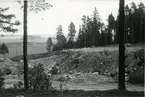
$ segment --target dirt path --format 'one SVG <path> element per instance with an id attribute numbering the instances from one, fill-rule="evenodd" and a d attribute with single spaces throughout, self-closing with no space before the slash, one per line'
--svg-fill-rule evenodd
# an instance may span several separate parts
<path id="1" fill-rule="evenodd" d="M 84 90 L 88 91 L 93 90 L 100 90 L 105 91 L 103 90 L 117 89 L 118 87 L 118 83 L 111 83 L 107 82 L 92 84 L 87 84 L 75 83 L 70 82 L 66 83 L 63 83 L 63 89 L 68 90 Z M 5 81 L 5 88 L 11 88 L 15 85 L 12 84 L 19 82 L 17 81 L 23 81 L 18 79 L 19 78 L 7 78 Z M 127 90 L 132 91 L 144 91 L 144 87 L 140 85 L 141 86 L 137 85 L 126 84 Z M 56 89 L 60 89 L 60 82 L 58 81 L 53 81 L 53 82 L 52 86 Z M 64 86 L 65 85 L 67 86 Z"/>
<path id="2" fill-rule="evenodd" d="M 65 88 L 65 86 L 63 86 L 63 89 L 70 90 L 84 90 L 88 91 L 93 90 L 101 90 L 101 91 L 113 89 L 118 89 L 118 83 L 105 83 L 91 84 L 79 84 L 67 83 Z M 140 86 L 128 84 L 126 85 L 127 89 L 127 90 L 132 91 L 144 91 L 144 87 L 142 86 Z M 55 89 L 60 89 L 59 84 L 60 86 L 60 82 L 56 81 L 54 82 L 53 83 L 53 87 L 57 88 Z"/>

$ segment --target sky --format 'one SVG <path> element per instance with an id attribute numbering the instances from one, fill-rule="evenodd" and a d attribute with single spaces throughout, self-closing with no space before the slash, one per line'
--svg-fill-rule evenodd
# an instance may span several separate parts
<path id="1" fill-rule="evenodd" d="M 28 11 L 28 35 L 35 35 L 52 36 L 52 37 L 56 36 L 56 28 L 61 24 L 63 28 L 63 32 L 65 36 L 67 36 L 68 30 L 68 25 L 72 22 L 75 24 L 77 32 L 78 32 L 79 25 L 82 23 L 81 19 L 83 15 L 87 15 L 91 16 L 93 13 L 95 7 L 96 7 L 98 11 L 102 21 L 103 22 L 106 24 L 107 24 L 107 19 L 109 14 L 112 13 L 116 17 L 118 13 L 119 5 L 119 0 L 45 0 L 52 5 L 54 6 L 48 9 L 48 10 L 37 13 L 30 11 Z M 16 2 L 16 0 L 0 0 L 0 7 L 10 7 L 9 11 L 6 13 L 11 13 L 16 15 L 16 19 L 20 21 L 21 23 L 22 24 L 18 27 L 19 31 L 15 34 L 19 34 L 22 35 L 23 33 L 23 8 L 22 10 L 21 5 Z M 143 2 L 145 5 L 145 0 L 125 0 L 126 5 L 127 4 L 130 4 L 132 1 L 136 3 L 137 5 L 141 2 Z"/>

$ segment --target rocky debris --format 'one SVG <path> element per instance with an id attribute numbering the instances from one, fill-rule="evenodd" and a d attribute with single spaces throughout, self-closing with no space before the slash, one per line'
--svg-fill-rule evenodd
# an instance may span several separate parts
<path id="1" fill-rule="evenodd" d="M 12 74 L 17 74 L 18 69 L 16 68 L 20 65 L 16 62 L 14 62 L 7 58 L 6 59 L 2 59 L 4 60 L 0 62 L 0 69 L 3 71 L 7 70 L 6 71 L 6 73 L 9 69 L 11 73 Z"/>
<path id="2" fill-rule="evenodd" d="M 21 58 L 20 63 L 23 63 L 23 60 Z"/>
<path id="3" fill-rule="evenodd" d="M 14 88 L 16 89 L 20 89 L 24 88 L 24 83 L 22 81 L 18 81 L 18 82 L 14 84 Z"/>
<path id="4" fill-rule="evenodd" d="M 100 73 L 98 72 L 94 72 L 93 75 L 98 75 Z"/>
<path id="5" fill-rule="evenodd" d="M 61 58 L 61 60 L 59 60 L 59 66 L 62 73 L 69 73 L 69 71 L 73 72 L 74 73 L 80 72 L 81 73 L 89 73 L 96 74 L 93 72 L 97 72 L 99 74 L 114 77 L 118 78 L 118 51 L 115 51 L 105 50 L 103 51 L 97 51 L 99 52 L 93 51 L 87 51 L 83 52 L 83 51 L 70 52 L 70 54 L 68 50 L 66 57 Z M 125 56 L 126 54 L 125 67 L 125 71 L 126 81 L 130 80 L 129 79 L 130 74 L 139 70 L 139 68 L 144 68 L 144 63 L 143 58 L 144 60 L 144 54 L 143 56 L 144 50 L 142 49 L 126 49 Z M 63 59 L 64 58 L 66 59 Z"/>
<path id="6" fill-rule="evenodd" d="M 41 58 L 34 60 L 29 60 L 29 65 L 33 67 L 36 63 L 37 64 L 41 63 L 46 69 L 50 71 L 52 68 L 53 67 L 57 65 L 62 74 L 67 73 L 72 76 L 74 76 L 70 79 L 74 82 L 78 83 L 82 81 L 82 83 L 89 83 L 85 80 L 89 80 L 87 81 L 91 82 L 87 76 L 93 77 L 91 78 L 93 79 L 97 79 L 96 76 L 105 75 L 105 76 L 118 78 L 118 51 L 104 50 L 98 51 L 94 49 L 92 50 L 94 51 L 88 51 L 87 47 L 86 49 L 85 47 L 85 51 L 62 51 L 61 54 L 53 55 L 49 57 Z M 142 75 L 139 71 L 143 72 L 144 70 L 144 49 L 135 49 L 137 50 L 131 49 L 126 49 L 125 71 L 126 81 L 130 80 L 131 77 L 129 76 L 133 76 L 131 74 L 139 75 L 143 76 Z M 10 67 L 14 70 L 13 71 L 17 72 L 19 71 L 16 71 L 21 69 L 23 70 L 21 66 L 23 66 L 23 61 L 18 62 L 14 62 L 8 59 L 7 59 L 2 62 L 0 62 L 0 68 L 4 66 Z M 85 76 L 85 74 L 86 73 L 89 75 Z"/>

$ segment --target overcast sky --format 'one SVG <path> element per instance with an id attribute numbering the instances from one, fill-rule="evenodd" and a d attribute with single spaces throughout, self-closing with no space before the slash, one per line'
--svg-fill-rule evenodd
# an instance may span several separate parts
<path id="1" fill-rule="evenodd" d="M 74 22 L 75 25 L 78 32 L 78 28 L 82 21 L 81 22 L 81 17 L 84 15 L 91 15 L 94 10 L 95 6 L 96 7 L 102 20 L 105 24 L 107 23 L 106 18 L 107 20 L 109 13 L 110 15 L 111 11 L 116 18 L 116 14 L 117 16 L 119 5 L 119 0 L 45 0 L 54 6 L 49 9 L 50 10 L 40 12 L 36 14 L 36 13 L 28 11 L 28 34 L 31 35 L 40 35 L 55 36 L 56 34 L 56 29 L 60 23 L 62 25 L 64 34 L 67 35 L 68 31 L 68 26 L 70 22 Z M 20 20 L 20 22 L 23 23 L 23 11 L 20 7 L 20 4 L 17 3 L 16 0 L 0 0 L 0 7 L 10 7 L 9 13 L 12 13 L 16 15 L 16 19 Z M 145 5 L 145 0 L 126 0 L 125 2 L 126 4 L 130 4 L 132 1 L 136 3 L 137 5 L 141 2 L 143 2 Z M 19 32 L 16 34 L 23 34 L 22 30 L 23 26 L 23 24 L 21 24 L 20 28 L 19 26 Z"/>

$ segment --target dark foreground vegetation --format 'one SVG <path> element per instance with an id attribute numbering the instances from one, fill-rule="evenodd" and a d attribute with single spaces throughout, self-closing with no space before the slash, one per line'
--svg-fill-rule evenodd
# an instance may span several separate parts
<path id="1" fill-rule="evenodd" d="M 45 91 L 31 90 L 17 89 L 19 90 L 15 89 L 6 89 L 5 91 L 4 89 L 4 93 L 3 97 L 18 97 L 16 96 L 22 97 L 22 94 L 25 97 L 143 97 L 144 95 L 144 93 L 143 92 L 139 92 L 125 91 L 116 90 L 100 91 L 91 91 L 75 90 L 71 90 L 59 91 L 55 90 Z"/>

